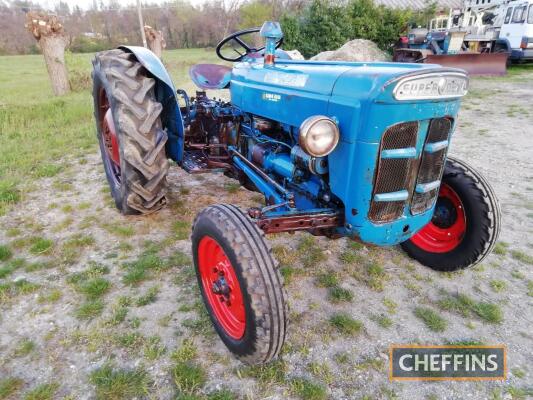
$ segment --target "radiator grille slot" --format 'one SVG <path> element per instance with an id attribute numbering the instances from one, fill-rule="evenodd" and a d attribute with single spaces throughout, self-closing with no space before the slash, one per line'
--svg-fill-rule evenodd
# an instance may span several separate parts
<path id="1" fill-rule="evenodd" d="M 414 193 L 412 200 L 411 211 L 412 214 L 419 214 L 432 207 L 434 201 L 438 193 L 437 188 L 426 193 Z"/>
<path id="2" fill-rule="evenodd" d="M 379 222 L 385 222 L 393 220 L 397 218 L 402 215 L 405 203 L 405 201 L 398 201 L 394 202 L 372 202 L 369 213 L 369 217 L 372 221 Z"/>
<path id="3" fill-rule="evenodd" d="M 427 138 L 427 143 L 432 143 L 447 140 L 450 132 L 452 122 L 450 118 L 439 118 L 431 120 Z"/>
<path id="4" fill-rule="evenodd" d="M 380 162 L 379 168 L 374 190 L 376 194 L 394 192 L 406 189 L 408 185 L 410 166 L 412 159 L 382 159 Z"/>
<path id="5" fill-rule="evenodd" d="M 396 149 L 403 148 L 415 147 L 417 138 L 418 128 L 418 122 L 410 122 L 397 124 L 387 129 L 383 136 L 382 141 L 382 150 Z"/>
<path id="6" fill-rule="evenodd" d="M 434 153 L 427 153 L 423 154 L 422 159 L 420 165 L 418 176 L 417 183 L 427 183 L 435 181 L 440 179 L 442 169 L 444 165 L 444 157 L 446 153 L 446 149 L 442 149 Z"/>
<path id="7" fill-rule="evenodd" d="M 417 136 L 418 132 L 418 121 L 397 124 L 387 129 L 383 135 L 374 184 L 373 197 L 370 207 L 369 214 L 369 219 L 375 222 L 382 223 L 391 221 L 398 218 L 402 215 L 405 205 L 408 200 L 394 201 L 373 201 L 376 194 L 390 193 L 405 190 L 411 192 L 414 182 L 413 172 L 416 166 L 416 160 L 413 158 L 381 158 L 383 150 L 390 150 L 416 147 Z"/>
<path id="8" fill-rule="evenodd" d="M 445 148 L 432 153 L 423 150 L 418 173 L 416 184 L 423 184 L 441 180 L 444 167 L 447 148 Z M 448 140 L 452 125 L 452 119 L 448 118 L 437 118 L 430 121 L 429 127 L 425 145 L 431 143 L 435 143 Z M 419 193 L 415 192 L 412 197 L 411 204 L 411 211 L 412 215 L 424 212 L 432 207 L 438 195 L 438 190 L 434 189 L 424 193 Z"/>

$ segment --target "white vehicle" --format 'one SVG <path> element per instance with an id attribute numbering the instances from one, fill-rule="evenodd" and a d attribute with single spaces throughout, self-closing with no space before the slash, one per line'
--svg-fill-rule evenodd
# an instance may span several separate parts
<path id="1" fill-rule="evenodd" d="M 440 16 L 432 20 L 429 27 L 431 31 L 450 31 L 457 30 L 466 32 L 464 39 L 465 44 L 471 51 L 492 53 L 497 52 L 508 52 L 510 59 L 514 61 L 525 60 L 533 60 L 533 0 L 465 0 L 463 8 L 451 10 L 447 17 Z"/>
<path id="2" fill-rule="evenodd" d="M 503 23 L 500 28 L 499 37 L 499 41 L 506 41 L 511 52 L 510 58 L 518 60 L 527 59 L 533 60 L 533 0 L 523 1 L 524 0 L 510 1 L 505 7 Z"/>

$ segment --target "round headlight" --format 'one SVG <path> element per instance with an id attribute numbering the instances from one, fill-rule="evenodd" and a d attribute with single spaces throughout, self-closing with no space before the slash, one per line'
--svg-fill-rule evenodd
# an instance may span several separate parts
<path id="1" fill-rule="evenodd" d="M 323 116 L 313 116 L 306 119 L 301 125 L 299 133 L 299 144 L 304 151 L 308 154 L 315 157 L 322 157 L 331 153 L 335 148 L 339 140 L 339 131 L 336 123 L 330 118 Z"/>

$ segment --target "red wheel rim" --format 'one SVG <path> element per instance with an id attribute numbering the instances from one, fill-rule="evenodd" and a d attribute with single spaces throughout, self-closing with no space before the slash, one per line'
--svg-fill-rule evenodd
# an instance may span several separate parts
<path id="1" fill-rule="evenodd" d="M 444 253 L 452 251 L 462 242 L 466 229 L 466 218 L 462 201 L 454 190 L 446 184 L 442 184 L 440 190 L 432 221 L 414 235 L 411 240 L 415 245 L 425 251 L 433 253 Z"/>
<path id="2" fill-rule="evenodd" d="M 120 184 L 121 173 L 120 160 L 120 155 L 117 135 L 112 113 L 107 95 L 104 89 L 102 88 L 99 93 L 100 120 L 100 124 L 105 152 L 105 162 L 107 162 L 111 168 L 116 183 Z"/>
<path id="3" fill-rule="evenodd" d="M 198 258 L 199 272 L 201 279 L 204 293 L 215 317 L 227 334 L 229 336 L 234 339 L 240 339 L 244 336 L 246 324 L 244 303 L 242 293 L 238 279 L 234 269 L 230 261 L 221 247 L 215 240 L 208 236 L 204 236 L 200 241 L 198 247 Z"/>

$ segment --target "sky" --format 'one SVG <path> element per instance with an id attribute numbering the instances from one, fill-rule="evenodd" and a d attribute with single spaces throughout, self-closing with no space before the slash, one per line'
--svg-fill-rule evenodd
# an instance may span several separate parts
<path id="1" fill-rule="evenodd" d="M 72 8 L 76 5 L 80 6 L 82 9 L 86 9 L 90 8 L 93 3 L 93 0 L 65 0 Z M 59 0 L 35 0 L 44 8 L 49 9 L 53 9 L 55 5 L 59 3 Z M 124 6 L 124 7 L 136 5 L 136 0 L 119 0 L 120 4 Z M 203 3 L 208 0 L 189 0 L 189 2 L 195 5 Z M 162 2 L 162 0 L 149 0 L 148 3 L 158 3 Z M 108 4 L 109 2 L 108 0 L 104 0 L 104 4 Z M 98 5 L 101 0 L 97 0 Z M 141 0 L 141 4 L 143 1 Z"/>

